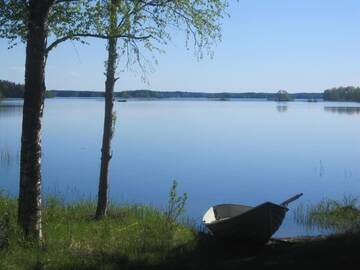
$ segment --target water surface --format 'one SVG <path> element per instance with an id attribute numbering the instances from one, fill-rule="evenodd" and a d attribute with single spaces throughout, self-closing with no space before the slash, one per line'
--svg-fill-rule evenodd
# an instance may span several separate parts
<path id="1" fill-rule="evenodd" d="M 360 107 L 357 103 L 296 102 L 280 103 L 265 101 L 188 101 L 165 100 L 161 101 L 134 101 L 115 103 L 117 118 L 110 172 L 110 199 L 120 202 L 149 203 L 162 208 L 167 204 L 167 194 L 173 179 L 179 181 L 179 192 L 188 192 L 187 215 L 200 222 L 202 214 L 212 205 L 222 203 L 237 203 L 254 205 L 267 201 L 280 202 L 297 193 L 304 192 L 303 198 L 289 206 L 293 211 L 299 203 L 317 202 L 325 197 L 340 198 L 344 195 L 358 196 L 360 188 Z M 99 172 L 104 102 L 100 99 L 59 99 L 46 99 L 43 123 L 43 160 L 42 164 L 43 192 L 60 194 L 69 200 L 96 197 Z M 4 101 L 0 107 L 0 188 L 17 195 L 19 176 L 19 160 L 22 108 L 16 105 L 21 101 Z M 283 236 L 319 233 L 306 231 L 293 222 L 293 214 L 291 210 L 277 236 Z"/>

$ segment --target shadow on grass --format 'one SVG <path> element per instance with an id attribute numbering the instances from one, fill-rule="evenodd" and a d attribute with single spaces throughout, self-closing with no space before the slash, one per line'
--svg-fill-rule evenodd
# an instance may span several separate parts
<path id="1" fill-rule="evenodd" d="M 185 245 L 172 250 L 164 259 L 159 262 L 150 264 L 144 261 L 131 261 L 126 257 L 120 254 L 92 254 L 90 258 L 79 255 L 73 262 L 56 269 L 61 270 L 75 269 L 82 270 L 105 269 L 237 269 L 257 266 L 266 267 L 270 267 L 280 265 L 312 265 L 323 265 L 340 266 L 351 265 L 360 263 L 360 256 L 358 255 L 360 248 L 360 235 L 348 234 L 332 236 L 325 238 L 320 237 L 314 238 L 295 238 L 279 240 L 274 239 L 264 246 L 255 246 L 247 244 L 233 243 L 217 241 L 210 236 L 205 234 L 201 234 L 196 245 L 191 247 Z M 88 264 L 87 259 L 89 259 L 93 262 Z"/>
<path id="2" fill-rule="evenodd" d="M 55 268 L 58 270 L 79 269 L 79 270 L 102 269 L 221 269 L 225 263 L 231 262 L 233 259 L 242 260 L 247 263 L 251 260 L 254 255 L 261 253 L 264 248 L 260 246 L 242 245 L 238 243 L 223 242 L 215 240 L 212 236 L 205 234 L 200 234 L 195 245 L 194 244 L 181 246 L 174 249 L 161 260 L 157 262 L 149 263 L 145 261 L 131 261 L 120 253 L 114 254 L 106 253 L 96 254 L 92 254 L 90 259 L 89 255 L 85 256 L 79 254 L 77 258 L 74 256 L 74 264 L 67 264 L 60 268 Z M 91 260 L 91 263 L 87 262 L 87 259 Z"/>

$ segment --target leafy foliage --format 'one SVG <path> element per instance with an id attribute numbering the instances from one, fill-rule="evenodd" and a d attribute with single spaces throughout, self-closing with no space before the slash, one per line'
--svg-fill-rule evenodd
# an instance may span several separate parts
<path id="1" fill-rule="evenodd" d="M 6 0 L 0 0 L 0 38 L 4 38 L 9 39 L 9 47 L 13 47 L 18 40 L 25 42 L 27 33 L 27 18 L 28 16 L 26 3 L 24 3 L 28 1 Z"/>
<path id="2" fill-rule="evenodd" d="M 171 41 L 173 35 L 178 29 L 184 33 L 186 42 L 185 42 L 187 49 L 193 48 L 195 53 L 199 58 L 203 57 L 204 53 L 211 55 L 211 49 L 214 44 L 221 39 L 221 21 L 227 14 L 225 11 L 228 5 L 228 0 L 212 0 L 208 1 L 200 0 L 136 0 L 130 1 L 117 1 L 118 21 L 117 27 L 110 27 L 110 22 L 105 19 L 101 19 L 97 20 L 96 31 L 102 35 L 122 37 L 119 41 L 120 51 L 125 68 L 135 72 L 139 68 L 142 79 L 146 81 L 146 72 L 152 70 L 152 63 L 157 63 L 155 53 L 162 53 L 164 45 Z M 98 2 L 93 16 L 97 18 L 109 18 L 109 1 L 104 0 Z M 150 60 L 145 55 L 143 50 L 147 50 L 150 54 Z"/>
<path id="3" fill-rule="evenodd" d="M 79 32 L 83 33 L 90 30 L 91 26 L 91 3 L 95 1 L 87 0 L 64 1 L 58 0 L 47 0 L 48 4 L 52 7 L 49 14 L 48 21 L 48 31 L 50 44 L 53 41 L 66 37 L 68 39 L 79 40 L 79 37 L 75 37 L 74 34 Z M 9 48 L 11 48 L 19 42 L 26 42 L 29 19 L 29 1 L 9 0 L 0 0 L 0 38 L 4 38 L 9 40 Z"/>
<path id="4" fill-rule="evenodd" d="M 117 27 L 109 27 L 109 16 L 111 1 L 105 0 L 82 0 L 66 1 L 56 0 L 52 2 L 48 20 L 49 42 L 48 51 L 54 48 L 60 43 L 70 39 L 84 42 L 83 38 L 90 37 L 101 38 L 116 37 L 123 38 L 122 51 L 129 56 L 128 64 L 140 61 L 140 46 L 151 51 L 159 50 L 157 45 L 166 44 L 171 38 L 171 33 L 175 29 L 183 30 L 186 36 L 187 48 L 192 43 L 198 56 L 202 57 L 203 50 L 209 52 L 212 45 L 221 39 L 221 27 L 220 20 L 228 14 L 224 11 L 228 5 L 228 0 L 133 0 L 117 1 L 118 21 Z M 18 41 L 26 42 L 29 9 L 28 1 L 8 0 L 0 0 L 0 38 L 10 39 L 10 47 L 16 45 Z"/>

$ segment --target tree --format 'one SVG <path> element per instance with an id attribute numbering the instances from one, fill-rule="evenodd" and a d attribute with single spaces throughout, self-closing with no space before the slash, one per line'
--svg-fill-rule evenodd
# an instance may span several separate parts
<path id="1" fill-rule="evenodd" d="M 117 38 L 111 37 L 113 38 L 108 39 L 108 59 L 106 65 L 105 99 L 105 106 L 104 123 L 101 156 L 101 164 L 99 180 L 98 195 L 98 199 L 96 213 L 96 218 L 99 219 L 106 215 L 108 198 L 108 178 L 109 164 L 111 157 L 111 140 L 114 132 L 115 118 L 113 110 L 114 88 L 116 79 L 115 78 L 117 55 Z M 112 0 L 109 6 L 109 34 L 114 34 L 118 25 L 118 13 L 117 9 L 120 1 Z"/>
<path id="2" fill-rule="evenodd" d="M 45 67 L 48 54 L 55 46 L 47 47 L 48 36 L 52 35 L 57 39 L 70 30 L 78 30 L 83 28 L 84 21 L 79 17 L 79 1 L 53 0 L 30 0 L 26 1 L 6 0 L 0 0 L 0 37 L 5 38 L 10 40 L 10 47 L 14 46 L 20 40 L 26 44 L 25 84 L 22 127 L 21 146 L 20 175 L 18 221 L 27 237 L 36 240 L 41 240 L 42 236 L 41 223 L 41 173 L 40 169 L 41 165 L 41 119 L 43 110 L 45 91 Z"/>
<path id="3" fill-rule="evenodd" d="M 276 94 L 275 100 L 278 101 L 290 101 L 291 99 L 287 91 L 285 90 L 279 90 Z"/>
<path id="4" fill-rule="evenodd" d="M 8 39 L 10 48 L 16 45 L 18 41 L 26 43 L 25 81 L 21 145 L 20 174 L 18 221 L 28 239 L 41 240 L 42 236 L 41 223 L 41 122 L 43 111 L 45 91 L 45 71 L 46 61 L 49 53 L 60 44 L 68 40 L 75 40 L 83 42 L 82 38 L 89 37 L 108 39 L 109 37 L 98 29 L 97 22 L 102 18 L 97 18 L 97 12 L 102 1 L 88 0 L 0 0 L 0 38 Z"/>
<path id="5" fill-rule="evenodd" d="M 145 72 L 144 59 L 141 52 L 143 48 L 152 51 L 161 51 L 160 46 L 165 45 L 171 38 L 171 32 L 180 29 L 185 31 L 187 48 L 191 42 L 196 53 L 201 59 L 204 51 L 211 54 L 211 48 L 214 43 L 221 39 L 221 33 L 220 20 L 226 15 L 225 10 L 228 5 L 227 0 L 136 0 L 132 1 L 104 0 L 105 4 L 98 7 L 98 17 L 105 18 L 98 26 L 100 32 L 105 31 L 104 35 L 112 36 L 108 40 L 108 59 L 106 63 L 105 104 L 104 126 L 102 144 L 101 167 L 100 171 L 98 197 L 96 216 L 99 219 L 106 215 L 108 199 L 108 173 L 111 156 L 111 141 L 114 130 L 115 113 L 113 111 L 113 104 L 116 68 L 116 62 L 119 54 L 117 50 L 118 36 L 122 37 L 120 46 L 121 50 L 120 55 L 126 57 L 128 66 L 138 64 L 143 72 Z"/>

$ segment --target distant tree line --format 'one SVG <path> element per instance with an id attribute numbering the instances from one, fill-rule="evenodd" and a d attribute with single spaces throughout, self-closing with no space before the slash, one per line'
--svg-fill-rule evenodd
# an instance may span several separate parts
<path id="1" fill-rule="evenodd" d="M 277 100 L 279 93 L 246 92 L 242 93 L 229 93 L 225 92 L 213 93 L 196 92 L 176 91 L 163 91 L 141 90 L 128 90 L 114 93 L 116 98 L 145 98 L 154 99 L 177 98 L 193 98 L 226 99 L 237 98 L 260 99 Z M 84 98 L 91 97 L 104 97 L 104 92 L 94 91 L 61 90 L 48 90 L 46 93 L 46 97 L 80 97 Z M 1 80 L 0 81 L 0 95 L 9 98 L 22 98 L 24 89 L 23 85 Z M 288 99 L 323 99 L 323 93 L 296 93 L 294 94 L 288 94 Z"/>
<path id="2" fill-rule="evenodd" d="M 115 92 L 115 98 L 147 98 L 152 99 L 175 98 L 193 98 L 226 99 L 237 98 L 260 99 L 277 100 L 279 97 L 279 93 L 248 92 L 240 93 L 230 93 L 226 92 L 212 93 L 198 92 L 176 91 L 164 91 L 142 90 L 126 90 L 128 91 Z M 325 90 L 324 95 L 321 93 L 303 93 L 287 94 L 287 99 L 321 99 L 324 97 L 324 100 L 328 94 L 328 100 L 349 100 L 347 99 L 339 99 L 340 96 L 344 96 L 342 89 L 353 89 L 357 92 L 358 102 L 360 99 L 360 88 L 349 87 L 345 88 L 336 88 L 329 90 Z M 46 97 L 80 97 L 84 98 L 91 97 L 104 97 L 104 92 L 94 91 L 63 90 L 48 90 L 46 93 Z M 0 80 L 0 97 L 9 98 L 23 98 L 24 90 L 24 85 L 4 80 Z"/>
<path id="3" fill-rule="evenodd" d="M 24 93 L 24 85 L 20 84 L 18 84 L 8 81 L 4 80 L 0 80 L 0 99 L 1 97 L 6 98 L 22 98 Z"/>
<path id="4" fill-rule="evenodd" d="M 228 99 L 235 98 L 264 99 L 275 100 L 277 93 L 248 92 L 240 93 L 229 93 L 225 92 L 215 93 L 193 92 L 179 91 L 164 91 L 142 90 L 128 90 L 114 93 L 116 98 L 147 98 L 151 99 L 180 98 L 199 98 Z M 50 92 L 56 97 L 103 97 L 104 93 L 93 91 L 73 91 L 51 90 Z M 290 99 L 306 99 L 313 98 L 320 99 L 323 97 L 323 93 L 298 93 L 294 94 L 289 94 Z"/>
<path id="5" fill-rule="evenodd" d="M 224 92 L 218 93 L 191 92 L 181 91 L 163 91 L 141 90 L 135 90 L 131 91 L 124 91 L 116 93 L 116 97 L 123 98 L 263 98 L 265 99 L 272 95 L 268 93 L 228 93 Z"/>
<path id="6" fill-rule="evenodd" d="M 90 97 L 104 97 L 104 92 L 90 91 L 85 91 L 67 90 L 50 90 L 47 92 L 51 93 L 51 96 L 56 97 L 85 97 L 83 98 Z"/>
<path id="7" fill-rule="evenodd" d="M 23 98 L 24 94 L 24 86 L 23 84 L 19 84 L 5 80 L 0 80 L 0 98 Z M 46 91 L 46 97 L 50 98 L 51 97 L 55 97 L 55 94 L 50 91 Z M 59 98 L 61 95 L 62 94 L 59 94 Z M 85 96 L 86 92 L 86 90 L 84 94 Z M 78 92 L 80 91 L 75 91 Z"/>
<path id="8" fill-rule="evenodd" d="M 324 100 L 329 101 L 353 101 L 360 102 L 360 87 L 356 87 L 351 86 L 347 87 L 341 87 L 329 89 L 324 91 Z"/>

